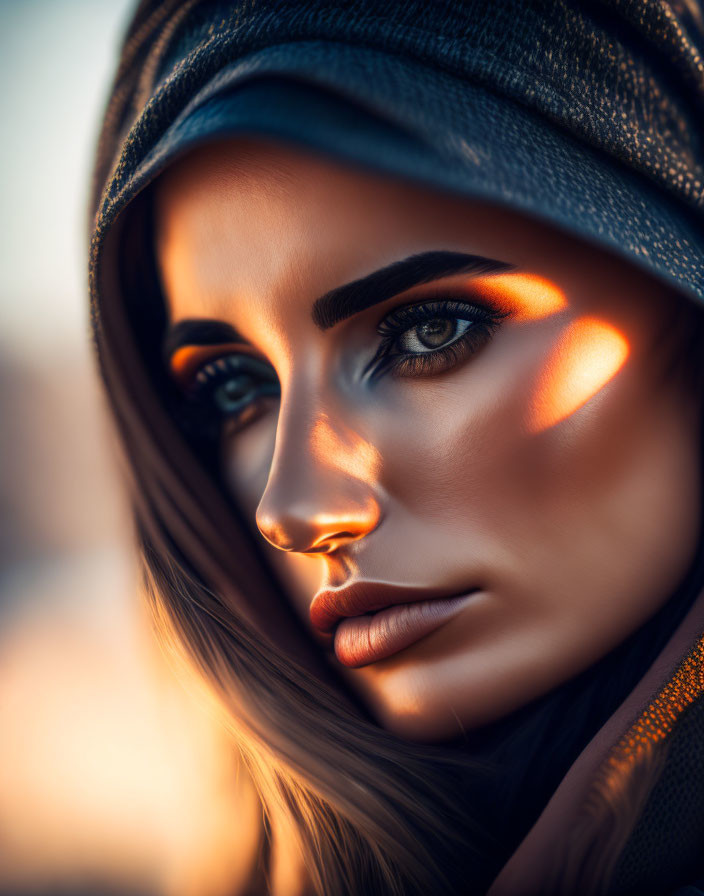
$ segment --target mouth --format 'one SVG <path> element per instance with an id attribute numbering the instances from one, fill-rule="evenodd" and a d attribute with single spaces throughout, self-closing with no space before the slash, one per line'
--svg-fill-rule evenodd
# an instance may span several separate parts
<path id="1" fill-rule="evenodd" d="M 339 663 L 352 668 L 363 666 L 391 656 L 415 643 L 437 629 L 464 609 L 478 589 L 458 594 L 449 594 L 438 589 L 406 589 L 382 583 L 358 582 L 344 588 L 324 590 L 316 594 L 310 608 L 310 616 L 313 626 L 322 634 L 334 634 L 334 650 Z"/>

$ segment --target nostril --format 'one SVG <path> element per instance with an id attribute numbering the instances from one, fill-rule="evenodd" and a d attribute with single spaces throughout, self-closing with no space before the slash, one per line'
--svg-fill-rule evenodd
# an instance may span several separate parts
<path id="1" fill-rule="evenodd" d="M 335 496 L 342 506 L 335 512 L 321 506 L 321 498 L 313 504 L 313 499 L 309 494 L 304 501 L 293 499 L 285 493 L 268 491 L 261 499 L 255 515 L 257 527 L 262 536 L 272 545 L 282 551 L 304 554 L 330 554 L 345 545 L 363 538 L 376 528 L 381 518 L 380 508 L 373 496 L 350 493 L 352 487 L 348 486 L 347 494 Z M 366 485 L 354 483 L 355 488 L 368 490 Z"/>
<path id="2" fill-rule="evenodd" d="M 319 539 L 304 552 L 309 553 L 329 553 L 336 549 L 343 542 L 354 540 L 360 537 L 362 533 L 356 534 L 350 531 L 341 531 L 330 535 L 326 535 L 323 539 Z"/>

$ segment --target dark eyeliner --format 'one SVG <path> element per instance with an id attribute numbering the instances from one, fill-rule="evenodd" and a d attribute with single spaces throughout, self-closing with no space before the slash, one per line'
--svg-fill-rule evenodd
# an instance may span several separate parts
<path id="1" fill-rule="evenodd" d="M 503 318 L 507 316 L 508 312 L 458 299 L 450 298 L 442 300 L 423 301 L 410 305 L 403 305 L 389 312 L 377 326 L 377 331 L 382 338 L 379 348 L 364 370 L 363 378 L 375 380 L 387 373 L 397 377 L 430 375 L 450 369 L 478 350 L 490 337 Z M 463 320 L 470 322 L 471 326 L 462 334 L 443 346 L 423 352 L 414 353 L 394 351 L 400 338 L 417 325 L 434 319 Z"/>
<path id="2" fill-rule="evenodd" d="M 263 398 L 280 395 L 280 389 L 277 377 L 270 365 L 260 359 L 244 354 L 231 353 L 211 359 L 195 372 L 187 389 L 185 399 L 190 407 L 218 420 L 248 420 L 252 418 L 254 408 Z"/>

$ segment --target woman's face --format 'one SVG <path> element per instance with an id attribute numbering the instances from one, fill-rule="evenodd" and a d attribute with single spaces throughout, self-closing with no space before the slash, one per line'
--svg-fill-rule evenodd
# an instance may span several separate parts
<path id="1" fill-rule="evenodd" d="M 172 326 L 171 373 L 194 405 L 222 418 L 222 463 L 225 480 L 258 535 L 295 611 L 380 722 L 402 736 L 423 741 L 447 738 L 509 712 L 594 663 L 654 613 L 682 579 L 693 556 L 699 529 L 699 417 L 694 397 L 670 368 L 679 300 L 624 262 L 508 210 L 452 197 L 263 142 L 235 138 L 200 148 L 172 167 L 157 183 L 158 257 Z"/>

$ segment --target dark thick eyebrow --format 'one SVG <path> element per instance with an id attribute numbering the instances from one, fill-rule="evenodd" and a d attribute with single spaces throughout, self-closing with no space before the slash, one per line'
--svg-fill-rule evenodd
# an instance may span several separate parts
<path id="1" fill-rule="evenodd" d="M 196 346 L 219 345 L 231 343 L 249 343 L 230 325 L 221 321 L 210 319 L 187 319 L 170 326 L 165 335 L 162 345 L 162 356 L 167 366 L 174 352 L 184 346 Z"/>
<path id="2" fill-rule="evenodd" d="M 366 276 L 334 289 L 317 299 L 312 306 L 312 317 L 315 324 L 322 330 L 328 329 L 346 318 L 386 300 L 412 287 L 452 274 L 466 273 L 474 276 L 510 270 L 511 266 L 506 263 L 481 256 L 448 251 L 428 251 L 397 261 Z"/>
<path id="3" fill-rule="evenodd" d="M 394 262 L 364 277 L 336 288 L 315 300 L 311 313 L 314 322 L 319 329 L 326 330 L 352 315 L 382 302 L 412 287 L 452 274 L 466 273 L 476 276 L 510 270 L 512 266 L 507 263 L 471 254 L 436 250 L 413 255 Z M 232 343 L 249 343 L 230 324 L 212 319 L 185 319 L 168 328 L 162 346 L 164 362 L 168 365 L 172 355 L 183 346 L 202 346 Z"/>

